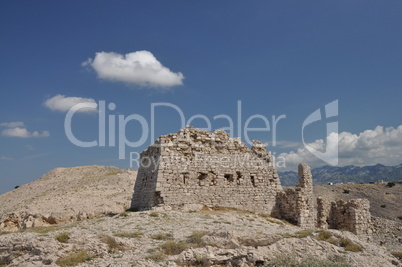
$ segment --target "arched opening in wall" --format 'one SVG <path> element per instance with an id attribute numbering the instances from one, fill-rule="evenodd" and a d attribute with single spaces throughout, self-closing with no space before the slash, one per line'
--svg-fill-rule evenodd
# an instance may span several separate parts
<path id="1" fill-rule="evenodd" d="M 224 174 L 224 178 L 229 182 L 233 182 L 234 178 L 233 180 L 233 174 Z"/>
<path id="2" fill-rule="evenodd" d="M 242 180 L 242 175 L 240 171 L 236 171 L 237 178 L 236 181 L 238 185 L 240 185 Z"/>
<path id="3" fill-rule="evenodd" d="M 251 175 L 250 178 L 251 182 L 253 186 L 256 186 L 255 180 L 255 176 L 253 175 Z"/>

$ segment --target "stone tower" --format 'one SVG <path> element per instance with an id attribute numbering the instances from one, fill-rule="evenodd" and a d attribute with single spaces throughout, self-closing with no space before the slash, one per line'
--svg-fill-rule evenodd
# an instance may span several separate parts
<path id="1" fill-rule="evenodd" d="M 266 151 L 266 147 L 260 141 L 254 141 L 251 149 L 244 144 L 239 138 L 230 138 L 228 133 L 222 130 L 217 130 L 212 133 L 204 130 L 200 130 L 192 127 L 186 127 L 175 134 L 171 134 L 159 137 L 154 144 L 141 153 L 141 162 L 136 181 L 132 200 L 131 209 L 136 210 L 148 209 L 161 204 L 169 205 L 200 204 L 235 208 L 257 212 L 271 214 L 276 204 L 277 192 L 283 191 L 270 153 Z"/>

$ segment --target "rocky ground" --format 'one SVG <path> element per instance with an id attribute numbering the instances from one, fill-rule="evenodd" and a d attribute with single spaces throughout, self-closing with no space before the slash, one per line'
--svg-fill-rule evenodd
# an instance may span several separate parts
<path id="1" fill-rule="evenodd" d="M 402 256 L 402 225 L 397 215 L 400 211 L 401 192 L 400 184 L 390 188 L 383 185 L 360 185 L 319 186 L 314 188 L 316 195 L 322 195 L 331 199 L 347 199 L 366 196 L 371 200 L 373 213 L 380 217 L 373 217 L 375 228 L 373 237 L 370 241 L 364 240 L 349 232 L 332 230 L 327 231 L 305 230 L 280 220 L 265 215 L 220 208 L 210 208 L 199 205 L 187 205 L 173 211 L 171 207 L 159 207 L 152 211 L 136 212 L 125 211 L 130 205 L 136 175 L 135 171 L 103 166 L 85 166 L 73 168 L 57 168 L 37 180 L 0 196 L 0 265 L 21 266 L 230 266 L 288 266 L 293 261 L 304 261 L 305 266 L 401 266 L 401 262 L 391 252 L 398 256 Z M 394 211 L 385 211 L 381 206 L 391 207 Z"/>
<path id="2" fill-rule="evenodd" d="M 275 266 L 269 264 L 281 259 L 292 260 L 308 257 L 313 263 L 329 259 L 340 264 L 326 266 L 400 266 L 399 261 L 384 248 L 362 241 L 356 236 L 348 232 L 336 231 L 332 230 L 327 232 L 313 231 L 303 231 L 299 228 L 268 216 L 233 210 L 208 210 L 192 211 L 192 206 L 180 211 L 160 209 L 156 211 L 126 212 L 114 216 L 88 220 L 71 224 L 34 228 L 20 232 L 4 234 L 0 236 L 0 263 L 12 266 L 68 266 L 79 263 L 80 266 Z"/>

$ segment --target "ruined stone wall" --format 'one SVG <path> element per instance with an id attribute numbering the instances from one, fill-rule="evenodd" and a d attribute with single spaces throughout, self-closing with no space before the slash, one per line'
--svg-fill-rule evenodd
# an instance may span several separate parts
<path id="1" fill-rule="evenodd" d="M 317 198 L 317 227 L 325 229 L 327 228 L 347 230 L 356 234 L 359 235 L 371 236 L 372 232 L 372 228 L 369 199 L 354 199 L 347 201 L 340 200 L 329 203 L 321 198 Z"/>
<path id="2" fill-rule="evenodd" d="M 261 142 L 255 141 L 251 149 L 241 142 L 240 138 L 230 138 L 228 133 L 222 130 L 218 130 L 213 133 L 188 127 L 175 134 L 161 136 L 154 145 L 150 147 L 141 154 L 141 160 L 149 159 L 154 162 L 148 166 L 142 164 L 139 169 L 131 209 L 146 209 L 159 204 L 173 205 L 198 204 L 229 207 L 270 214 L 274 211 L 277 193 L 282 190 L 278 176 L 274 167 L 272 157 Z"/>
<path id="3" fill-rule="evenodd" d="M 140 210 L 146 207 L 150 207 L 158 205 L 162 202 L 160 198 L 156 192 L 157 181 L 158 177 L 158 168 L 157 163 L 160 157 L 161 151 L 160 147 L 157 143 L 144 150 L 141 154 L 141 162 L 140 167 L 138 171 L 137 178 L 134 187 L 134 193 L 132 198 L 131 207 L 132 210 Z"/>
<path id="4" fill-rule="evenodd" d="M 277 198 L 277 202 L 280 217 L 290 222 L 298 225 L 305 228 L 315 228 L 315 221 L 313 199 L 313 190 L 312 177 L 310 169 L 308 165 L 304 163 L 298 165 L 298 173 L 300 177 L 298 185 L 294 188 L 289 188 L 282 192 L 279 192 Z"/>
<path id="5" fill-rule="evenodd" d="M 294 188 L 282 189 L 271 154 L 261 142 L 254 140 L 251 149 L 241 142 L 240 138 L 230 138 L 228 133 L 222 130 L 217 130 L 212 133 L 187 126 L 176 134 L 171 134 L 159 137 L 154 144 L 141 153 L 141 162 L 136 181 L 131 206 L 132 210 L 142 210 L 161 205 L 181 206 L 187 204 L 201 204 L 211 206 L 228 207 L 268 214 L 278 217 L 305 228 L 324 228 L 345 229 L 357 234 L 370 234 L 371 224 L 368 200 L 359 199 L 346 202 L 340 201 L 330 203 L 321 198 L 317 199 L 317 216 L 315 212 L 313 202 L 313 187 L 311 171 L 309 166 L 303 163 L 299 165 L 298 172 L 300 177 L 298 185 Z"/>

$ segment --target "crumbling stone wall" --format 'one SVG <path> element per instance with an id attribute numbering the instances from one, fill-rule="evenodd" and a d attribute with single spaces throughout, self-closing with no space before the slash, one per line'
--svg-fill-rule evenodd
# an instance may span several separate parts
<path id="1" fill-rule="evenodd" d="M 230 138 L 228 133 L 222 130 L 217 130 L 212 133 L 204 130 L 200 130 L 192 127 L 186 127 L 177 133 L 162 136 L 151 146 L 141 154 L 141 165 L 138 171 L 131 208 L 135 210 L 148 209 L 159 204 L 173 205 L 198 204 L 229 207 L 264 213 L 272 214 L 276 205 L 276 196 L 282 189 L 273 161 L 271 154 L 266 152 L 266 148 L 260 141 L 254 141 L 251 149 L 244 144 L 239 138 Z"/>
<path id="2" fill-rule="evenodd" d="M 281 218 L 305 228 L 315 228 L 315 221 L 313 199 L 313 188 L 312 177 L 311 173 L 310 168 L 306 163 L 300 163 L 298 169 L 298 173 L 300 177 L 298 185 L 294 188 L 289 188 L 282 192 L 279 192 L 277 197 L 279 214 L 280 218 Z"/>
<path id="3" fill-rule="evenodd" d="M 370 206 L 369 200 L 365 199 L 354 199 L 347 201 L 340 200 L 331 202 L 325 201 L 320 196 L 317 200 L 317 227 L 324 229 L 330 228 L 333 229 L 345 229 L 358 235 L 371 236 L 372 232 L 371 214 L 369 210 Z"/>
<path id="4" fill-rule="evenodd" d="M 266 214 L 285 219 L 304 228 L 324 228 L 345 229 L 357 234 L 370 234 L 371 224 L 368 200 L 359 199 L 346 202 L 340 201 L 331 203 L 321 198 L 317 198 L 317 216 L 313 204 L 313 185 L 310 167 L 304 163 L 299 165 L 298 172 L 300 177 L 298 185 L 294 188 L 282 189 L 274 164 L 272 155 L 266 151 L 266 147 L 259 141 L 254 141 L 250 150 L 239 138 L 230 138 L 228 133 L 222 130 L 217 130 L 212 133 L 187 126 L 176 134 L 171 134 L 159 137 L 154 144 L 141 153 L 141 162 L 136 181 L 131 206 L 131 210 L 142 210 L 161 205 L 180 206 L 186 204 L 200 204 L 236 208 Z"/>

